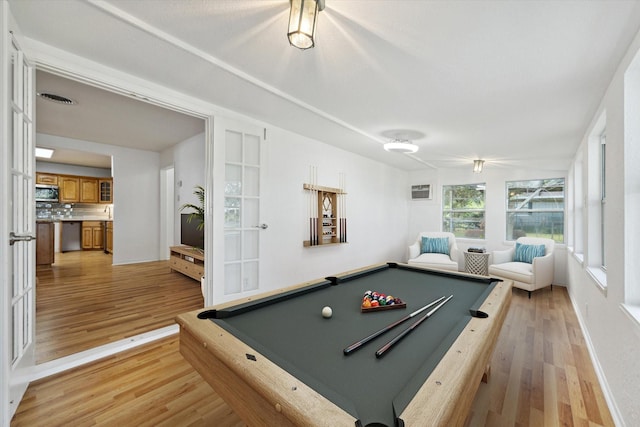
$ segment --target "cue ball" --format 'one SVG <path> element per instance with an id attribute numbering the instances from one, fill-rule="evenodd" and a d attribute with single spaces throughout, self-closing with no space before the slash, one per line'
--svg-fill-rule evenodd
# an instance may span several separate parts
<path id="1" fill-rule="evenodd" d="M 329 306 L 325 306 L 322 310 L 322 316 L 325 318 L 330 318 L 332 315 L 332 310 Z"/>

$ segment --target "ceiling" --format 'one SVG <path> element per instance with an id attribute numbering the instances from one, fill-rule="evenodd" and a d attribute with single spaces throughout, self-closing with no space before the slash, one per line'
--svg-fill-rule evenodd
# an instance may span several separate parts
<path id="1" fill-rule="evenodd" d="M 405 170 L 460 167 L 471 168 L 473 159 L 486 159 L 485 169 L 506 167 L 566 170 L 620 61 L 640 27 L 640 1 L 468 1 L 326 0 L 326 9 L 320 14 L 315 48 L 303 52 L 287 45 L 288 0 L 85 0 L 9 0 L 10 7 L 24 35 L 36 46 L 44 43 L 194 97 Z M 390 136 L 408 134 L 421 149 L 413 155 L 384 152 L 382 145 Z M 119 143 L 135 147 L 143 143 L 142 138 L 118 139 Z M 99 112 L 105 123 L 117 123 L 104 111 Z M 159 149 L 165 142 L 151 138 L 152 149 Z M 66 122 L 67 132 L 75 132 L 76 120 Z M 96 133 L 106 131 L 104 123 L 93 126 Z M 151 119 L 158 127 L 166 119 Z M 134 117 L 146 114 L 137 109 Z"/>
<path id="2" fill-rule="evenodd" d="M 84 141 L 88 141 L 152 151 L 161 151 L 204 131 L 205 127 L 203 120 L 108 91 L 42 71 L 36 71 L 36 91 L 38 95 L 53 94 L 66 97 L 75 103 L 70 105 L 52 101 L 40 96 L 36 97 L 36 129 L 38 133 L 64 137 Z M 56 149 L 51 159 L 45 161 L 103 168 L 111 168 L 111 157 L 82 151 L 82 143 L 78 143 L 80 150 Z M 36 142 L 38 146 L 46 147 L 46 144 Z"/>

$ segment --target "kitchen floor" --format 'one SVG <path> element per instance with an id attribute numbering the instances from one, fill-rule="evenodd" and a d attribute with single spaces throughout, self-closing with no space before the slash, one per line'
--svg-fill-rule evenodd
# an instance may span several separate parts
<path id="1" fill-rule="evenodd" d="M 203 307 L 203 300 L 199 282 L 170 270 L 168 261 L 162 261 L 112 266 L 112 255 L 99 251 L 75 251 L 56 254 L 55 263 L 50 267 L 37 267 L 38 284 L 36 290 L 36 363 L 42 363 L 173 324 L 177 314 Z"/>

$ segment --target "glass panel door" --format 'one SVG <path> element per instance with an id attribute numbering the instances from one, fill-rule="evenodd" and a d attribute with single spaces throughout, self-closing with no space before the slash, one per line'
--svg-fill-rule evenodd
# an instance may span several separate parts
<path id="1" fill-rule="evenodd" d="M 259 261 L 260 231 L 264 226 L 260 226 L 260 183 L 261 135 L 235 130 L 226 129 L 225 135 L 224 237 L 225 268 L 224 273 L 224 295 L 238 294 L 259 289 Z"/>

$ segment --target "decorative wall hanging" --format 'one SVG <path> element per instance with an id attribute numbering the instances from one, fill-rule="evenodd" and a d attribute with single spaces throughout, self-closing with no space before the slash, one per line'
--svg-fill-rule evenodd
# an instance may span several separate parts
<path id="1" fill-rule="evenodd" d="M 340 188 L 334 188 L 321 186 L 317 185 L 317 167 L 310 165 L 310 174 L 309 179 L 310 183 L 303 184 L 303 188 L 308 191 L 308 235 L 309 239 L 304 241 L 303 245 L 307 247 L 334 244 L 347 243 L 346 193 L 345 190 L 345 179 L 344 174 L 340 173 L 339 182 Z"/>

